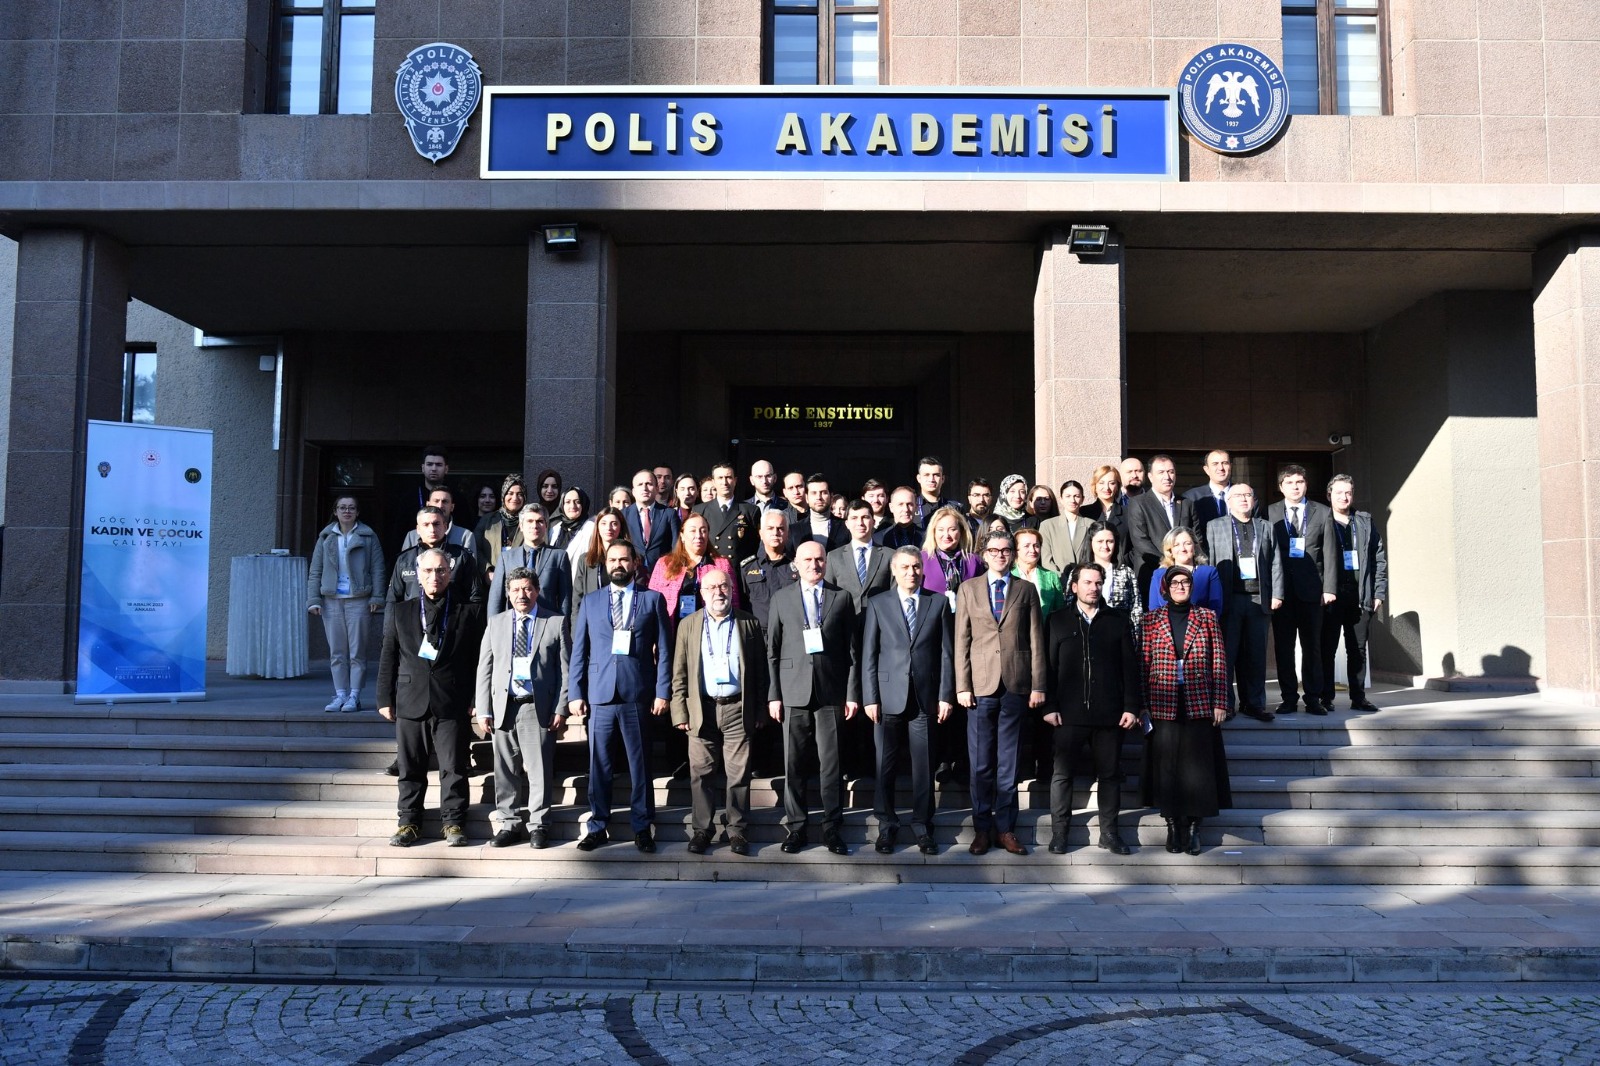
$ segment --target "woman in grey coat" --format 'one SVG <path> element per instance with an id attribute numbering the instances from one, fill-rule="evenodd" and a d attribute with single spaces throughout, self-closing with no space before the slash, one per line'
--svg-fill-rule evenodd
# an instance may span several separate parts
<path id="1" fill-rule="evenodd" d="M 332 520 L 318 535 L 308 571 L 308 613 L 321 617 L 330 651 L 330 664 L 335 694 L 324 710 L 352 712 L 359 710 L 365 671 L 365 651 L 372 618 L 383 609 L 382 591 L 386 584 L 385 561 L 376 532 L 360 521 L 357 501 L 351 495 L 337 498 Z"/>

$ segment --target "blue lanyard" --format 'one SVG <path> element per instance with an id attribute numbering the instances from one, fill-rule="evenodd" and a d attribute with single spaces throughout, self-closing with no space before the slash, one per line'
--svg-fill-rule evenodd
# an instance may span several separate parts
<path id="1" fill-rule="evenodd" d="M 441 644 L 447 631 L 450 589 L 447 587 L 442 606 L 443 615 L 440 621 L 439 632 Z M 419 622 L 423 637 L 427 639 L 426 618 L 425 610 L 426 604 L 426 595 L 424 594 L 418 597 L 419 605 Z"/>
<path id="2" fill-rule="evenodd" d="M 711 632 L 713 627 L 720 624 L 707 613 L 706 618 L 706 624 L 703 631 L 703 645 L 707 656 L 715 658 L 715 651 L 711 641 Z M 731 646 L 736 626 L 731 615 L 726 619 L 728 632 L 723 655 L 724 660 L 731 661 Z"/>

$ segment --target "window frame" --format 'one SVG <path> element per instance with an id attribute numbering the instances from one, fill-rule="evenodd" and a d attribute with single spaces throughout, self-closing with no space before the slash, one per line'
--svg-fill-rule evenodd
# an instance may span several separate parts
<path id="1" fill-rule="evenodd" d="M 782 0 L 787 4 L 807 4 L 815 9 L 818 28 L 817 71 L 816 86 L 829 86 L 841 84 L 833 80 L 836 64 L 836 15 L 876 15 L 878 22 L 877 85 L 887 84 L 888 66 L 888 40 L 889 0 L 876 0 L 869 4 L 847 4 L 841 9 L 835 0 Z M 775 85 L 775 37 L 778 0 L 762 0 L 763 23 L 761 56 L 763 85 Z"/>
<path id="2" fill-rule="evenodd" d="M 318 15 L 322 20 L 319 56 L 318 114 L 338 114 L 339 89 L 342 18 L 346 16 L 373 16 L 375 25 L 377 0 L 272 0 L 272 20 L 270 70 L 272 74 L 272 84 L 269 98 L 272 114 L 286 114 L 290 112 L 279 110 L 279 99 L 282 86 L 279 76 L 283 35 L 281 29 L 285 17 Z M 369 96 L 367 111 L 352 114 L 371 113 L 371 101 Z"/>
<path id="3" fill-rule="evenodd" d="M 1389 21 L 1387 17 L 1385 0 L 1367 0 L 1358 4 L 1338 5 L 1336 0 L 1281 0 L 1280 25 L 1283 17 L 1316 15 L 1316 44 L 1318 95 L 1316 115 L 1340 115 L 1337 77 L 1336 24 L 1340 17 L 1372 17 L 1377 19 L 1379 62 L 1379 93 L 1381 114 L 1393 115 L 1391 92 L 1392 83 L 1389 42 Z"/>

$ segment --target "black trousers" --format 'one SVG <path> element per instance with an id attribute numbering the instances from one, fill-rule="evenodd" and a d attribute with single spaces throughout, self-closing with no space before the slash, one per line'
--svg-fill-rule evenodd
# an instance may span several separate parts
<path id="1" fill-rule="evenodd" d="M 806 785 L 813 750 L 817 758 L 823 829 L 837 829 L 842 825 L 843 783 L 839 743 L 841 727 L 843 723 L 843 708 L 838 706 L 807 708 L 785 705 L 783 722 L 784 748 L 784 796 L 785 812 L 782 823 L 789 832 L 804 833 L 807 823 Z"/>
<path id="2" fill-rule="evenodd" d="M 1315 602 L 1286 598 L 1279 609 L 1271 614 L 1280 695 L 1284 703 L 1294 704 L 1302 693 L 1308 701 L 1319 698 L 1323 689 L 1322 672 L 1322 626 L 1324 607 L 1319 597 Z M 1300 672 L 1296 671 L 1294 650 L 1297 637 L 1301 645 Z"/>
<path id="3" fill-rule="evenodd" d="M 1122 776 L 1120 764 L 1124 730 L 1117 726 L 1096 726 L 1064 724 L 1054 731 L 1054 770 L 1051 783 L 1052 830 L 1054 834 L 1065 834 L 1073 808 L 1073 781 L 1082 749 L 1088 745 L 1096 778 L 1099 820 L 1101 829 L 1113 828 L 1120 807 Z"/>
<path id="4" fill-rule="evenodd" d="M 925 711 L 919 708 L 903 715 L 881 715 L 874 727 L 877 755 L 875 785 L 875 813 L 882 828 L 899 828 L 900 822 L 896 801 L 896 772 L 902 759 L 907 759 L 912 784 L 911 803 L 911 824 L 916 835 L 931 835 L 933 830 L 935 761 L 931 736 L 933 723 Z"/>
<path id="5" fill-rule="evenodd" d="M 1324 701 L 1330 703 L 1334 700 L 1334 673 L 1335 656 L 1342 635 L 1345 645 L 1349 693 L 1352 704 L 1365 700 L 1364 688 L 1371 614 L 1360 605 L 1358 592 L 1347 595 L 1343 594 L 1332 604 L 1326 606 L 1323 622 L 1321 667 L 1323 672 L 1321 694 Z"/>
<path id="6" fill-rule="evenodd" d="M 463 825 L 468 809 L 468 773 L 471 726 L 466 718 L 440 718 L 430 712 L 420 719 L 397 718 L 395 722 L 398 748 L 399 794 L 397 812 L 400 824 L 420 824 L 424 806 L 430 751 L 436 754 L 440 773 L 440 814 L 444 825 Z"/>

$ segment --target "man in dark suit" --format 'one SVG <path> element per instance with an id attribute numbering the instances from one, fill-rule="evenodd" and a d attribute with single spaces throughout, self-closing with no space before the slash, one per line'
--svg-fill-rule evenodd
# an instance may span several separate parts
<path id="1" fill-rule="evenodd" d="M 850 502 L 844 523 L 850 538 L 850 542 L 827 553 L 827 571 L 833 582 L 850 595 L 859 617 L 868 598 L 889 587 L 891 583 L 889 563 L 893 552 L 874 543 L 875 520 L 869 504 L 860 499 Z"/>
<path id="2" fill-rule="evenodd" d="M 817 542 L 823 547 L 825 553 L 848 543 L 850 539 L 843 522 L 833 516 L 830 509 L 832 496 L 826 475 L 815 473 L 806 478 L 805 491 L 806 511 L 791 523 L 789 540 L 791 547 L 797 550 L 800 545 L 809 541 Z"/>
<path id="3" fill-rule="evenodd" d="M 1339 551 L 1328 564 L 1337 573 L 1337 598 L 1326 609 L 1322 639 L 1322 678 L 1321 705 L 1325 711 L 1333 711 L 1335 654 L 1342 634 L 1345 643 L 1348 688 L 1352 711 L 1377 711 L 1365 694 L 1366 650 L 1371 619 L 1387 598 L 1388 569 L 1386 547 L 1369 512 L 1353 510 L 1353 479 L 1344 473 L 1331 478 L 1327 489 Z"/>
<path id="4" fill-rule="evenodd" d="M 1282 599 L 1273 604 L 1272 622 L 1281 702 L 1275 711 L 1279 715 L 1296 713 L 1302 682 L 1308 714 L 1326 715 L 1321 699 L 1322 621 L 1326 606 L 1336 601 L 1338 573 L 1332 566 L 1340 551 L 1331 513 L 1326 505 L 1307 499 L 1306 470 L 1297 464 L 1286 464 L 1278 474 L 1282 499 L 1268 508 L 1268 516 L 1284 577 Z M 1296 674 L 1294 651 L 1296 639 L 1300 642 L 1302 677 Z"/>
<path id="5" fill-rule="evenodd" d="M 572 561 L 565 551 L 551 547 L 546 542 L 548 519 L 543 506 L 537 503 L 524 504 L 519 514 L 520 545 L 502 550 L 502 565 L 498 567 L 490 586 L 487 604 L 489 616 L 493 617 L 506 610 L 509 605 L 504 574 L 514 568 L 524 568 L 535 572 L 540 607 L 550 613 L 564 617 L 571 612 L 572 586 Z"/>
<path id="6" fill-rule="evenodd" d="M 551 804 L 555 740 L 567 720 L 566 679 L 570 651 L 565 618 L 540 604 L 538 575 L 528 568 L 501 566 L 495 580 L 503 573 L 509 609 L 489 618 L 478 659 L 476 702 L 480 733 L 492 739 L 496 809 L 490 818 L 497 830 L 490 845 L 504 848 L 527 838 L 535 849 L 544 848 L 548 839 L 546 820 Z"/>
<path id="7" fill-rule="evenodd" d="M 1257 500 L 1250 485 L 1233 484 L 1226 495 L 1230 514 L 1212 521 L 1206 529 L 1211 561 L 1217 570 L 1224 598 L 1221 620 L 1228 661 L 1230 708 L 1237 706 L 1239 713 L 1267 723 L 1275 718 L 1266 708 L 1266 648 L 1272 603 L 1283 597 L 1284 583 L 1272 527 L 1260 517 L 1253 517 Z"/>
<path id="8" fill-rule="evenodd" d="M 1163 537 L 1175 526 L 1192 526 L 1194 519 L 1193 503 L 1175 495 L 1176 470 L 1174 460 L 1168 455 L 1158 455 L 1152 458 L 1148 471 L 1149 489 L 1130 499 L 1126 509 L 1132 556 L 1129 561 L 1136 571 L 1138 578 L 1138 587 L 1141 591 L 1149 589 L 1151 575 L 1160 564 Z"/>
<path id="9" fill-rule="evenodd" d="M 1183 498 L 1193 504 L 1194 528 L 1204 548 L 1205 532 L 1211 521 L 1229 513 L 1226 498 L 1227 491 L 1231 484 L 1231 454 L 1223 449 L 1214 449 L 1207 453 L 1203 469 L 1207 477 L 1207 483 L 1193 488 L 1184 493 Z"/>
<path id="10" fill-rule="evenodd" d="M 924 540 L 924 528 L 916 520 L 917 492 L 908 486 L 899 486 L 891 493 L 888 506 L 892 520 L 892 524 L 880 530 L 876 537 L 879 543 L 892 550 L 902 547 L 915 547 L 920 550 Z"/>
<path id="11" fill-rule="evenodd" d="M 956 597 L 954 648 L 957 701 L 968 710 L 968 744 L 971 767 L 971 792 L 975 835 L 969 849 L 973 855 L 984 855 L 995 842 L 1015 856 L 1027 853 L 1015 834 L 1018 805 L 1017 782 L 1025 722 L 1044 704 L 1047 668 L 1040 597 L 1031 583 L 1011 575 L 1015 544 L 1009 533 L 989 533 L 982 544 L 986 573 L 962 582 Z"/>
<path id="12" fill-rule="evenodd" d="M 860 689 L 856 616 L 850 597 L 835 585 L 825 582 L 826 560 L 822 545 L 810 540 L 796 548 L 795 565 L 800 581 L 773 595 L 768 625 L 769 684 L 768 707 L 772 719 L 783 723 L 785 760 L 784 825 L 788 833 L 781 846 L 784 853 L 795 854 L 807 843 L 806 773 L 813 748 L 819 767 L 824 845 L 835 855 L 849 854 L 842 837 L 843 785 L 839 739 L 842 723 L 857 714 Z"/>
<path id="13" fill-rule="evenodd" d="M 1133 627 L 1126 613 L 1104 606 L 1100 593 L 1104 577 L 1102 566 L 1092 562 L 1078 565 L 1069 588 L 1074 601 L 1053 613 L 1047 625 L 1048 696 L 1044 721 L 1054 728 L 1053 743 L 1054 761 L 1050 792 L 1052 831 L 1049 849 L 1052 854 L 1066 853 L 1076 764 L 1081 749 L 1087 745 L 1094 761 L 1098 807 L 1098 847 L 1122 856 L 1130 853 L 1118 830 L 1122 777 L 1120 765 L 1123 736 L 1138 724 L 1141 707 L 1138 654 L 1133 641 Z"/>
<path id="14" fill-rule="evenodd" d="M 666 608 L 661 594 L 634 585 L 636 554 L 633 545 L 619 540 L 608 547 L 605 558 L 608 588 L 585 596 L 572 623 L 572 645 L 568 680 L 569 710 L 575 716 L 590 715 L 588 729 L 590 757 L 588 787 L 590 815 L 578 848 L 588 852 L 608 842 L 613 772 L 611 749 L 614 737 L 622 735 L 630 780 L 631 826 L 636 847 L 647 854 L 656 851 L 651 826 L 656 811 L 645 736 L 645 712 L 661 716 L 669 707 L 671 659 Z"/>
<path id="15" fill-rule="evenodd" d="M 897 766 L 903 753 L 908 754 L 912 781 L 911 824 L 920 853 L 930 855 L 937 853 L 933 833 L 934 797 L 934 751 L 931 742 L 931 720 L 942 722 L 949 716 L 955 696 L 953 656 L 953 620 L 946 597 L 922 589 L 923 563 L 920 551 L 907 546 L 894 552 L 890 565 L 894 584 L 888 592 L 866 601 L 861 667 L 863 700 L 867 718 L 874 723 L 877 756 L 875 806 L 879 830 L 874 850 L 885 855 L 892 852 L 900 824 L 895 795 Z"/>
<path id="16" fill-rule="evenodd" d="M 678 539 L 680 522 L 676 509 L 657 502 L 655 477 L 653 471 L 647 468 L 637 471 L 631 483 L 635 502 L 624 511 L 631 540 L 638 549 L 643 564 L 642 571 L 647 576 L 653 571 L 656 562 L 675 547 Z"/>
<path id="17" fill-rule="evenodd" d="M 480 639 L 484 629 L 483 606 L 450 589 L 452 565 L 444 550 L 431 547 L 416 557 L 420 596 L 394 604 L 386 614 L 377 689 L 379 715 L 396 724 L 399 781 L 398 826 L 389 843 L 403 848 L 419 841 L 430 749 L 436 754 L 440 773 L 440 808 L 444 840 L 451 847 L 466 845 L 464 826 L 468 805 L 469 734 Z"/>
<path id="18" fill-rule="evenodd" d="M 707 521 L 710 540 L 717 553 L 733 562 L 743 559 L 756 550 L 761 513 L 754 505 L 733 499 L 735 477 L 732 465 L 724 462 L 713 466 L 709 479 L 715 490 L 716 496 L 696 506 L 694 512 L 702 515 Z"/>
<path id="19" fill-rule="evenodd" d="M 701 855 L 710 847 L 716 803 L 711 781 L 720 757 L 726 778 L 724 813 L 727 840 L 734 855 L 748 855 L 747 827 L 749 807 L 751 737 L 761 723 L 761 708 L 768 689 L 768 664 L 760 627 L 749 613 L 732 609 L 733 579 L 723 571 L 710 569 L 700 583 L 706 607 L 684 619 L 677 630 L 673 662 L 671 712 L 673 725 L 687 733 L 693 827 L 688 851 Z"/>

